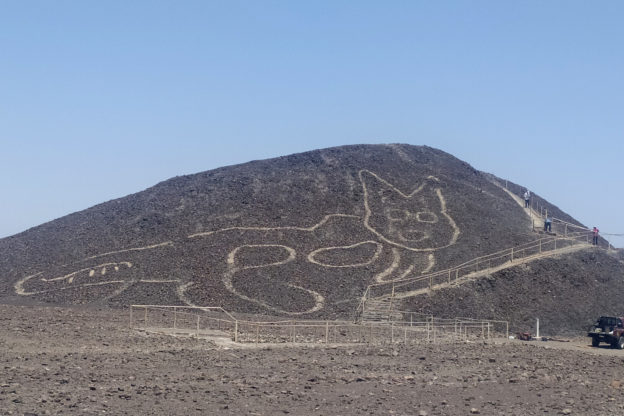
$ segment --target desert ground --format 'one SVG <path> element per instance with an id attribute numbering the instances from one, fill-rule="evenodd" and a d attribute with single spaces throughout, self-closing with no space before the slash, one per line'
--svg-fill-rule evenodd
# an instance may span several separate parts
<path id="1" fill-rule="evenodd" d="M 147 333 L 130 328 L 127 309 L 0 305 L 0 415 L 110 414 L 115 415 L 197 415 L 220 414 L 229 415 L 472 415 L 607 415 L 624 414 L 624 351 L 592 347 L 582 334 L 568 342 L 495 339 L 487 341 L 410 345 L 315 345 L 307 346 L 269 345 L 224 346 L 205 340 Z"/>

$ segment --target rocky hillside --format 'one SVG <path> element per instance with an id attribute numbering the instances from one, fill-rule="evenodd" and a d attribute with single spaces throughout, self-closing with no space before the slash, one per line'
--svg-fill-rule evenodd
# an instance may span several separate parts
<path id="1" fill-rule="evenodd" d="M 144 191 L 92 207 L 45 224 L 0 241 L 0 302 L 92 303 L 119 306 L 136 303 L 222 306 L 233 311 L 304 317 L 350 317 L 366 287 L 378 279 L 387 280 L 448 268 L 480 255 L 537 239 L 526 212 L 496 183 L 497 177 L 479 171 L 445 152 L 428 147 L 404 145 L 362 145 L 331 148 L 211 170 L 197 174 L 172 178 Z M 464 316 L 473 312 L 469 302 L 458 302 L 453 311 Z M 415 302 L 414 306 L 436 310 L 435 304 Z M 574 223 L 565 213 L 551 206 L 561 217 Z M 516 194 L 522 191 L 519 185 L 507 184 Z M 572 286 L 565 291 L 581 290 Z"/>

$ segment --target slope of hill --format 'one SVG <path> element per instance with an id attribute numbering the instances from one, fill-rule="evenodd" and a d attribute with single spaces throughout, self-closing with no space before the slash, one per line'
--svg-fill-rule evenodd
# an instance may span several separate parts
<path id="1" fill-rule="evenodd" d="M 92 303 L 120 306 L 135 303 L 217 305 L 236 311 L 307 317 L 350 317 L 367 285 L 442 269 L 487 253 L 536 239 L 525 212 L 487 175 L 444 152 L 432 148 L 403 145 L 359 145 L 325 149 L 222 168 L 170 179 L 147 190 L 80 211 L 0 241 L 0 301 L 9 302 L 41 301 L 61 304 Z"/>

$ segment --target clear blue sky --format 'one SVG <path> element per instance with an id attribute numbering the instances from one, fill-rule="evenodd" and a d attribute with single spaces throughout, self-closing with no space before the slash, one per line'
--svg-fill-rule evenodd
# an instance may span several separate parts
<path id="1" fill-rule="evenodd" d="M 344 144 L 401 142 L 440 148 L 480 169 L 529 187 L 589 226 L 597 225 L 603 232 L 624 233 L 622 180 L 624 176 L 624 1 L 305 1 L 0 1 L 0 187 L 3 195 L 0 207 L 0 238 L 70 213 L 144 189 L 170 177 L 203 171 L 221 166 Z M 624 239 L 612 240 L 617 246 L 624 246 Z"/>

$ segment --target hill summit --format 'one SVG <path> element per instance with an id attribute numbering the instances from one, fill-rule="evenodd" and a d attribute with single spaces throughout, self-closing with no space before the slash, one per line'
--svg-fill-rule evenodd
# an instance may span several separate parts
<path id="1" fill-rule="evenodd" d="M 306 317 L 349 317 L 369 284 L 445 269 L 496 250 L 536 240 L 528 215 L 498 183 L 496 177 L 480 171 L 444 152 L 427 146 L 392 144 L 343 146 L 242 164 L 169 179 L 141 192 L 74 213 L 0 241 L 0 292 L 1 300 L 15 302 L 39 301 L 60 304 L 97 304 L 119 306 L 135 303 L 221 306 L 232 311 Z M 579 223 L 542 199 L 552 212 L 572 223 Z M 514 193 L 522 192 L 518 185 L 507 184 Z M 490 308 L 489 313 L 500 313 L 503 307 Z M 429 303 L 427 309 L 440 308 Z M 448 303 L 450 294 L 440 302 Z"/>

